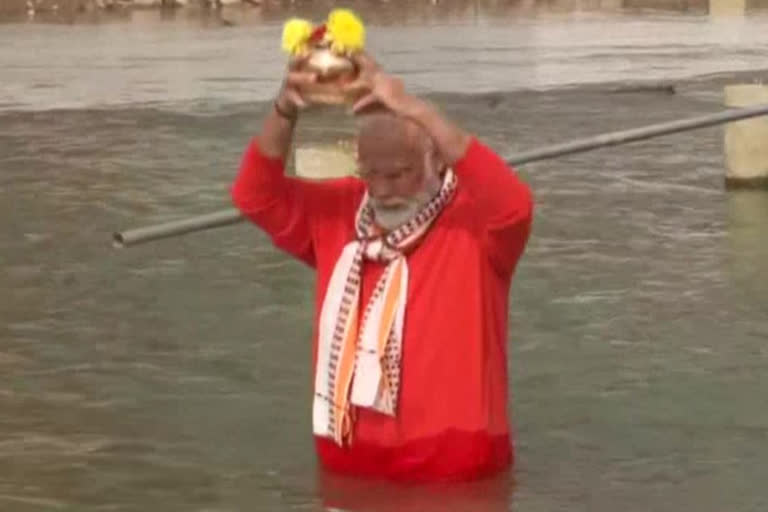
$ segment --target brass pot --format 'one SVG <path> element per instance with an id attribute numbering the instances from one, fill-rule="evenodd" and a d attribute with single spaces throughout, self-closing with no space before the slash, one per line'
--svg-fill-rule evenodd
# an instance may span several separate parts
<path id="1" fill-rule="evenodd" d="M 319 79 L 314 83 L 301 87 L 300 92 L 303 98 L 312 103 L 337 105 L 354 102 L 360 95 L 355 92 L 346 92 L 342 89 L 343 85 L 353 81 L 357 76 L 358 70 L 353 61 L 347 57 L 338 55 L 326 47 L 313 50 L 304 64 L 303 69 L 317 73 Z"/>

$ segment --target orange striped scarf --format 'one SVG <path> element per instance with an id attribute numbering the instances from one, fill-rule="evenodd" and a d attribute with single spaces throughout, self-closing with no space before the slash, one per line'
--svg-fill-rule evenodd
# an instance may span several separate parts
<path id="1" fill-rule="evenodd" d="M 353 419 L 351 405 L 366 407 L 391 416 L 396 416 L 400 376 L 400 365 L 408 283 L 407 251 L 418 243 L 453 196 L 458 181 L 450 168 L 445 174 L 439 193 L 421 209 L 414 218 L 384 235 L 377 234 L 374 219 L 374 212 L 366 193 L 358 210 L 356 220 L 356 239 L 345 246 L 335 266 L 323 303 L 319 324 L 317 361 L 315 371 L 315 391 L 313 407 L 313 428 L 315 435 L 331 438 L 340 445 L 351 441 Z M 365 260 L 386 263 L 385 271 L 377 283 L 360 321 L 360 295 L 362 268 Z"/>

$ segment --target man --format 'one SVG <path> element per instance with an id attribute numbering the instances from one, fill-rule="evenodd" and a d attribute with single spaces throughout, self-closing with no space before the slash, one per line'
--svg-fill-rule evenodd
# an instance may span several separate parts
<path id="1" fill-rule="evenodd" d="M 358 140 L 360 176 L 315 182 L 284 176 L 284 166 L 297 116 L 306 103 L 298 91 L 317 77 L 291 68 L 261 132 L 246 149 L 232 192 L 233 202 L 251 220 L 270 235 L 275 245 L 317 269 L 313 429 L 320 462 L 334 472 L 399 480 L 443 481 L 478 478 L 507 468 L 512 460 L 507 410 L 506 344 L 508 296 L 513 272 L 528 240 L 532 216 L 531 192 L 490 148 L 447 120 L 426 102 L 407 93 L 400 80 L 382 71 L 369 56 L 358 57 L 359 79 L 345 87 L 360 97 L 352 109 L 362 119 Z"/>

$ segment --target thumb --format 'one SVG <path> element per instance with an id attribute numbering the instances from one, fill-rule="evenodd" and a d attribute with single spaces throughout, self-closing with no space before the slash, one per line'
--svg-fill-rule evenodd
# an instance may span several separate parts
<path id="1" fill-rule="evenodd" d="M 376 61 L 369 54 L 364 51 L 360 51 L 355 53 L 351 55 L 351 58 L 355 64 L 360 70 L 369 71 L 377 71 L 380 67 Z"/>

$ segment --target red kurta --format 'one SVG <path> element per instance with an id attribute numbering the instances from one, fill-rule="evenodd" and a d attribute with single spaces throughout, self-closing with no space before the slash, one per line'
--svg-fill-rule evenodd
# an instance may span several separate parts
<path id="1" fill-rule="evenodd" d="M 341 448 L 328 439 L 316 438 L 316 447 L 323 466 L 341 472 L 403 480 L 446 480 L 474 478 L 506 468 L 513 461 L 507 416 L 507 366 L 506 353 L 508 297 L 513 272 L 529 236 L 533 205 L 529 187 L 489 148 L 473 138 L 466 154 L 453 166 L 459 180 L 456 195 L 440 215 L 415 251 L 408 256 L 409 278 L 403 345 L 400 398 L 396 418 L 358 407 L 351 446 Z M 283 161 L 262 156 L 254 140 L 246 151 L 231 196 L 241 212 L 270 235 L 275 245 L 317 269 L 316 320 L 337 258 L 346 244 L 353 239 L 355 216 L 364 192 L 364 182 L 354 177 L 314 182 L 284 175 Z M 385 266 L 375 263 L 364 263 L 361 299 L 366 304 Z M 317 326 L 315 322 L 314 355 L 317 351 Z"/>

